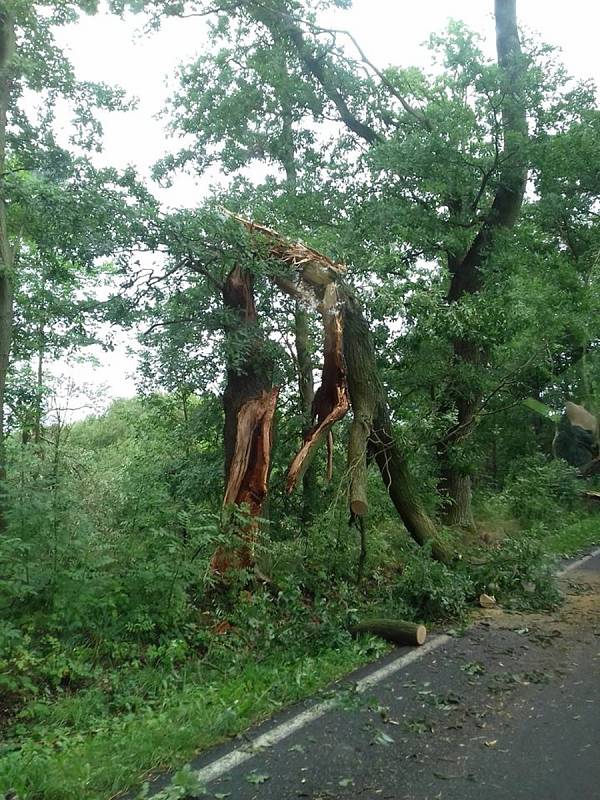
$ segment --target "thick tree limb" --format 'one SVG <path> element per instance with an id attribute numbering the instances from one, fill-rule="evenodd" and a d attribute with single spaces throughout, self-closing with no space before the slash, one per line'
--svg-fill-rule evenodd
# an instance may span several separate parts
<path id="1" fill-rule="evenodd" d="M 306 39 L 301 27 L 291 15 L 283 14 L 261 3 L 255 3 L 249 12 L 270 31 L 272 36 L 277 40 L 282 34 L 290 40 L 306 72 L 314 78 L 319 83 L 328 99 L 335 105 L 341 120 L 347 128 L 369 144 L 375 144 L 383 140 L 380 134 L 371 127 L 359 119 L 350 109 L 346 99 L 338 87 L 330 67 L 325 59 L 316 56 L 313 49 Z"/>
<path id="2" fill-rule="evenodd" d="M 343 334 L 342 321 L 338 306 L 337 292 L 335 283 L 331 283 L 325 288 L 322 309 L 325 335 L 324 340 L 324 359 L 321 384 L 314 396 L 312 414 L 317 423 L 306 435 L 302 447 L 292 462 L 288 471 L 286 490 L 291 493 L 299 482 L 323 440 L 327 438 L 328 448 L 328 480 L 332 478 L 332 439 L 331 430 L 334 424 L 345 416 L 349 407 L 343 352 Z"/>

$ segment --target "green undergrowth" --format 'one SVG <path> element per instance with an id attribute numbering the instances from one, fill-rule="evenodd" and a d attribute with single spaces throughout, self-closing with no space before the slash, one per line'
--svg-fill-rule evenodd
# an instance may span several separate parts
<path id="1" fill-rule="evenodd" d="M 229 672 L 219 674 L 209 669 L 201 671 L 180 686 L 169 686 L 170 676 L 163 673 L 164 690 L 135 710 L 112 716 L 100 713 L 102 702 L 94 691 L 84 692 L 80 698 L 65 698 L 48 705 L 43 714 L 37 708 L 37 720 L 29 727 L 27 740 L 12 752 L 7 745 L 0 770 L 0 787 L 15 789 L 20 797 L 50 800 L 104 800 L 119 790 L 140 785 L 144 770 L 167 768 L 182 764 L 196 752 L 236 734 L 284 706 L 310 694 L 381 652 L 382 648 L 348 641 L 335 649 L 323 649 L 318 655 L 285 659 L 285 653 L 277 653 L 261 663 L 236 664 Z M 131 691 L 137 691 L 132 682 Z"/>
<path id="2" fill-rule="evenodd" d="M 466 621 L 481 591 L 494 594 L 503 607 L 545 609 L 560 602 L 554 575 L 558 556 L 577 553 L 600 542 L 598 516 L 568 502 L 561 514 L 529 524 L 514 519 L 498 540 L 464 543 L 455 532 L 444 533 L 463 554 L 451 567 L 433 561 L 426 549 L 419 549 L 384 519 L 370 537 L 363 581 L 357 582 L 357 541 L 320 527 L 296 542 L 269 541 L 262 560 L 273 582 L 268 585 L 241 571 L 228 590 L 206 585 L 202 596 L 184 604 L 168 629 L 123 628 L 119 636 L 108 620 L 103 636 L 61 635 L 59 625 L 67 613 L 63 608 L 56 620 L 39 612 L 25 623 L 0 623 L 0 679 L 4 735 L 0 745 L 0 796 L 12 789 L 21 800 L 104 800 L 128 789 L 140 790 L 147 770 L 178 769 L 197 752 L 240 732 L 284 706 L 316 692 L 387 650 L 387 646 L 374 638 L 350 639 L 347 624 L 371 616 L 392 616 L 441 625 Z M 500 498 L 488 511 L 498 519 L 511 517 L 507 498 Z"/>

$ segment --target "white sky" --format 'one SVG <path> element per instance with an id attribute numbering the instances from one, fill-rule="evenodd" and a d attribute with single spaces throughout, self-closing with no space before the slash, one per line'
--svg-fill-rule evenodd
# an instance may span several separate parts
<path id="1" fill-rule="evenodd" d="M 169 149 L 177 148 L 157 116 L 163 108 L 177 66 L 199 54 L 204 48 L 204 23 L 201 19 L 168 20 L 159 32 L 148 34 L 141 32 L 142 18 L 129 16 L 124 21 L 106 14 L 88 17 L 60 32 L 60 43 L 67 49 L 79 78 L 117 84 L 140 100 L 136 111 L 108 115 L 104 118 L 105 146 L 99 162 L 119 167 L 133 164 L 142 175 L 148 176 L 151 165 Z M 355 0 L 352 10 L 328 12 L 327 23 L 352 31 L 373 62 L 382 67 L 390 64 L 427 66 L 427 51 L 420 46 L 432 32 L 442 30 L 448 18 L 461 19 L 488 39 L 491 53 L 494 47 L 493 0 Z M 520 26 L 539 33 L 543 40 L 561 47 L 566 66 L 576 77 L 594 77 L 600 84 L 600 65 L 597 40 L 600 27 L 600 6 L 590 0 L 570 0 L 569 4 L 557 0 L 517 0 Z M 136 362 L 126 355 L 125 338 L 122 345 L 109 355 L 96 351 L 101 364 L 82 376 L 82 366 L 69 367 L 67 372 L 94 385 L 106 385 L 110 397 L 129 396 L 135 392 L 132 376 Z M 206 191 L 206 180 L 181 177 L 169 190 L 151 187 L 165 203 L 171 206 L 195 206 Z"/>

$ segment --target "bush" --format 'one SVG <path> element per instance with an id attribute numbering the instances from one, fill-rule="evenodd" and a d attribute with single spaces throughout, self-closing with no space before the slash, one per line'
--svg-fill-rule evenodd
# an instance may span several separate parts
<path id="1" fill-rule="evenodd" d="M 503 604 L 522 609 L 544 609 L 556 606 L 561 599 L 558 591 L 552 562 L 545 553 L 542 544 L 539 540 L 519 536 L 507 538 L 500 549 L 494 552 L 484 565 L 476 568 L 473 575 L 474 583 L 478 593 L 485 592 L 493 595 Z"/>
<path id="2" fill-rule="evenodd" d="M 546 460 L 541 454 L 516 462 L 506 484 L 503 495 L 512 514 L 524 524 L 529 524 L 536 521 L 552 520 L 561 510 L 573 510 L 579 504 L 582 488 L 576 470 L 561 459 Z"/>
<path id="3" fill-rule="evenodd" d="M 459 619 L 465 616 L 474 594 L 473 584 L 469 576 L 460 569 L 454 569 L 433 560 L 425 548 L 417 549 L 407 562 L 395 587 L 395 594 L 410 617 L 416 620 L 442 620 Z"/>

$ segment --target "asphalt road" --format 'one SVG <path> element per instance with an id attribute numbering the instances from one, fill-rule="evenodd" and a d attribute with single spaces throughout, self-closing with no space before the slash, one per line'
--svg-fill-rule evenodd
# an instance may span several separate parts
<path id="1" fill-rule="evenodd" d="M 228 754 L 234 766 L 207 784 L 209 796 L 239 800 L 347 800 L 351 798 L 397 800 L 600 800 L 600 555 L 560 579 L 568 599 L 555 613 L 541 615 L 508 613 L 495 609 L 486 611 L 464 636 L 439 641 L 436 647 L 360 694 L 353 689 L 355 682 L 397 660 L 403 649 L 349 677 L 331 708 L 311 720 L 311 702 L 296 707 L 229 744 L 203 754 L 191 765 L 194 770 L 205 771 Z M 308 708 L 308 722 L 272 746 L 257 748 L 253 742 L 273 730 L 282 730 Z M 247 760 L 235 765 L 240 752 Z M 155 791 L 165 784 L 164 780 L 157 782 Z"/>

